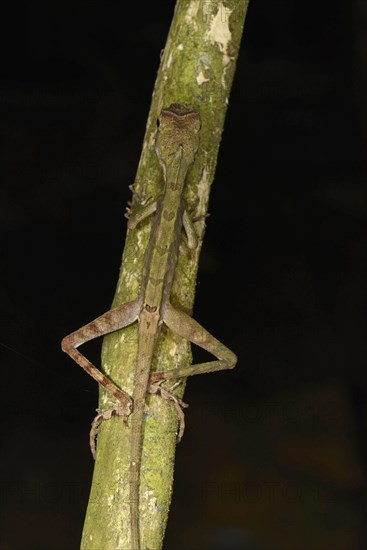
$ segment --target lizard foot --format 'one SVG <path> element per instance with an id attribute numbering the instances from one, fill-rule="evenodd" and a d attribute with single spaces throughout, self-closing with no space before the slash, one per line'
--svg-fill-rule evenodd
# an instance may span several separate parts
<path id="1" fill-rule="evenodd" d="M 179 398 L 172 393 L 166 390 L 157 384 L 151 384 L 149 387 L 149 393 L 161 396 L 165 400 L 172 402 L 177 412 L 179 419 L 179 430 L 177 438 L 177 443 L 179 443 L 184 433 L 185 427 L 185 416 L 182 408 L 187 408 L 188 404 L 185 403 Z"/>
<path id="2" fill-rule="evenodd" d="M 102 422 L 110 419 L 114 416 L 120 416 L 124 417 L 125 422 L 129 414 L 126 414 L 126 407 L 119 405 L 112 408 L 101 410 L 102 409 L 97 409 L 98 414 L 95 417 L 92 422 L 89 437 L 90 447 L 94 460 L 96 457 L 96 439 Z"/>
<path id="3" fill-rule="evenodd" d="M 191 221 L 194 223 L 199 222 L 197 221 L 205 220 L 212 215 L 209 213 L 204 213 L 206 214 L 201 214 L 193 217 Z"/>
<path id="4" fill-rule="evenodd" d="M 152 194 L 147 194 L 146 191 L 147 183 L 145 183 L 141 194 L 140 194 L 135 190 L 134 185 L 130 185 L 129 188 L 132 193 L 132 201 L 128 201 L 128 206 L 126 207 L 126 211 L 124 215 L 125 218 L 129 219 L 133 210 L 133 203 L 136 202 L 138 206 L 143 206 L 152 198 Z"/>

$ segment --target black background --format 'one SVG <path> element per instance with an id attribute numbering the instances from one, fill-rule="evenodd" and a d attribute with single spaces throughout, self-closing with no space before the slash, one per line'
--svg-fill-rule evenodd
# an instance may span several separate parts
<path id="1" fill-rule="evenodd" d="M 250 4 L 210 202 L 210 212 L 198 278 L 195 318 L 236 352 L 240 359 L 235 371 L 190 379 L 184 399 L 190 403 L 185 439 L 178 448 L 173 501 L 167 534 L 167 548 L 282 549 L 351 550 L 364 547 L 366 438 L 365 269 L 365 224 L 366 66 L 365 9 L 361 1 L 326 0 L 315 5 L 289 0 L 253 0 Z M 3 17 L 1 84 L 1 202 L 0 343 L 2 397 L 1 508 L 2 550 L 78 549 L 93 465 L 88 446 L 88 433 L 99 393 L 94 382 L 59 350 L 62 337 L 109 308 L 116 284 L 127 224 L 123 215 L 136 169 L 154 82 L 175 2 L 117 2 L 77 2 L 34 2 L 23 12 Z M 321 513 L 303 510 L 302 501 L 319 488 L 333 495 Z M 254 474 L 254 464 L 271 473 L 266 480 Z M 89 348 L 88 356 L 98 363 L 99 343 Z M 297 494 L 284 499 L 283 483 Z M 257 495 L 247 499 L 249 477 Z M 285 518 L 276 517 L 280 497 Z M 290 448 L 299 458 L 289 461 Z M 331 440 L 330 447 L 313 447 Z M 279 452 L 279 433 L 285 442 Z"/>

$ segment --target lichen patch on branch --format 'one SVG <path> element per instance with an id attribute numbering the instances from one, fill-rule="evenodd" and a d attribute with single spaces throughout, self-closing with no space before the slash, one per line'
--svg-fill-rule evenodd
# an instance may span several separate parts
<path id="1" fill-rule="evenodd" d="M 209 27 L 208 36 L 212 44 L 216 44 L 223 55 L 223 72 L 221 82 L 223 87 L 225 87 L 225 75 L 227 67 L 231 60 L 231 58 L 228 54 L 229 45 L 232 39 L 232 34 L 229 27 L 229 19 L 232 11 L 221 3 L 218 6 L 218 10 L 216 14 L 212 16 Z"/>
<path id="2" fill-rule="evenodd" d="M 205 77 L 203 71 L 199 71 L 201 72 L 197 75 L 196 80 L 199 86 L 206 82 L 207 82 L 211 79 Z"/>

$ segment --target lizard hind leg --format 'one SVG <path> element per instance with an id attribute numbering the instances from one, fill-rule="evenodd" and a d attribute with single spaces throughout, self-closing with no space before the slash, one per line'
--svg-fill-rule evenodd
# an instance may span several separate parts
<path id="1" fill-rule="evenodd" d="M 120 388 L 107 376 L 87 359 L 77 348 L 81 345 L 93 339 L 123 328 L 131 324 L 137 320 L 141 307 L 141 298 L 135 300 L 121 305 L 105 313 L 93 321 L 65 337 L 62 342 L 62 349 L 80 366 L 114 397 L 115 397 L 117 402 L 115 406 L 107 410 L 99 411 L 92 423 L 90 434 L 90 445 L 93 456 L 95 458 L 96 448 L 95 440 L 102 422 L 109 419 L 113 416 L 123 416 L 126 418 L 130 415 L 132 407 L 132 399 L 124 390 Z"/>
<path id="2" fill-rule="evenodd" d="M 216 357 L 216 360 L 192 365 L 187 365 L 163 372 L 154 372 L 151 376 L 151 383 L 156 383 L 163 380 L 177 379 L 189 376 L 222 370 L 234 368 L 237 362 L 237 358 L 235 354 L 206 330 L 194 319 L 184 312 L 176 309 L 168 302 L 164 307 L 163 318 L 164 322 L 173 332 L 192 343 L 204 349 Z"/>

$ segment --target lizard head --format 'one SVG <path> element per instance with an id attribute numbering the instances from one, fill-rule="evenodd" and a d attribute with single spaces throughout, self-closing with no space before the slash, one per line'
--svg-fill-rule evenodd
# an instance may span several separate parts
<path id="1" fill-rule="evenodd" d="M 192 164 L 199 144 L 199 132 L 201 124 L 199 112 L 190 109 L 183 105 L 178 103 L 173 103 L 169 107 L 162 110 L 158 120 L 159 125 L 156 137 L 155 148 L 158 157 L 161 163 L 164 167 L 177 156 L 181 156 L 181 162 L 185 162 L 187 167 Z"/>

